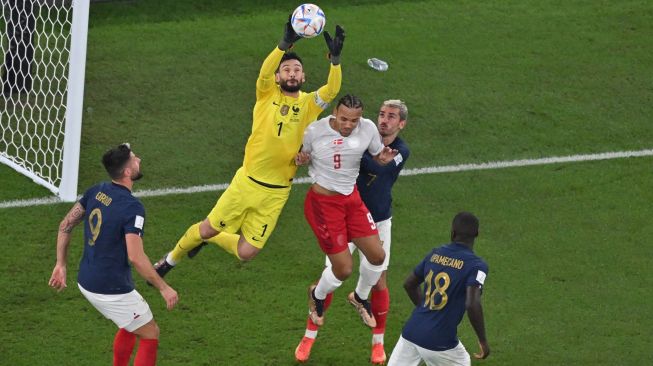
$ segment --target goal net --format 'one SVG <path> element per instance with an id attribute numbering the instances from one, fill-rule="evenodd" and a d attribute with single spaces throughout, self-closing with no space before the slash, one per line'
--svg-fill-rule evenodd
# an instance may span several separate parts
<path id="1" fill-rule="evenodd" d="M 2 89 L 0 99 L 0 161 L 49 189 L 65 201 L 75 201 L 77 194 L 77 186 L 86 47 L 88 22 L 89 0 L 0 0 L 2 13 L 0 19 L 0 46 L 3 58 L 0 67 L 0 78 Z"/>

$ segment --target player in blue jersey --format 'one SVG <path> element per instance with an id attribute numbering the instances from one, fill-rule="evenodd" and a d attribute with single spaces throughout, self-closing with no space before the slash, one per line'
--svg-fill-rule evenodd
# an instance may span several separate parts
<path id="1" fill-rule="evenodd" d="M 490 349 L 486 338 L 481 299 L 482 290 L 488 271 L 488 265 L 473 252 L 474 241 L 478 234 L 479 223 L 477 218 L 469 212 L 461 212 L 454 217 L 451 232 L 451 243 L 432 250 L 417 266 L 404 283 L 405 290 L 416 307 L 406 324 L 389 360 L 388 366 L 417 366 L 422 360 L 428 365 L 470 365 L 472 360 L 457 336 L 457 329 L 466 310 L 471 324 L 478 338 L 480 353 L 473 355 L 478 359 L 484 359 L 489 355 Z M 420 283 L 425 283 L 421 292 Z"/>
<path id="2" fill-rule="evenodd" d="M 77 279 L 79 290 L 95 308 L 119 327 L 113 343 L 114 366 L 128 365 L 137 336 L 140 340 L 134 366 L 155 365 L 158 345 L 159 330 L 148 304 L 135 289 L 131 274 L 130 261 L 139 274 L 159 290 L 169 310 L 175 306 L 178 300 L 177 292 L 157 275 L 144 251 L 142 237 L 144 232 L 145 212 L 143 204 L 131 194 L 133 182 L 141 178 L 140 159 L 131 150 L 128 144 L 123 144 L 108 151 L 103 155 L 102 162 L 112 181 L 104 182 L 90 188 L 61 221 L 57 239 L 57 260 L 49 282 L 50 286 L 60 291 L 66 288 L 67 254 L 73 228 L 84 220 L 84 248 Z"/>
<path id="3" fill-rule="evenodd" d="M 410 154 L 408 146 L 398 135 L 407 124 L 408 110 L 406 104 L 400 100 L 387 100 L 381 105 L 377 118 L 377 127 L 385 145 L 399 152 L 390 164 L 384 165 L 377 163 L 369 153 L 365 152 L 360 164 L 359 174 L 357 180 L 357 187 L 363 201 L 369 210 L 376 225 L 385 251 L 385 259 L 382 266 L 383 270 L 381 277 L 372 288 L 370 295 L 370 304 L 372 313 L 376 321 L 376 326 L 372 328 L 372 348 L 370 361 L 375 364 L 383 364 L 387 360 L 383 344 L 387 317 L 390 302 L 386 279 L 386 274 L 390 257 L 392 214 L 392 188 Z M 305 362 L 309 358 L 311 349 L 318 332 L 318 326 L 312 322 L 309 316 L 306 327 L 305 334 L 295 351 L 296 361 Z M 370 289 L 363 289 L 364 284 L 360 276 L 357 286 L 358 293 L 364 293 Z M 365 257 L 360 253 L 360 267 L 371 266 Z M 331 304 L 332 294 L 328 294 L 325 303 L 326 308 Z M 357 248 L 351 242 L 349 246 L 351 253 Z M 368 271 L 359 270 L 362 275 Z M 327 257 L 327 266 L 331 265 Z"/>

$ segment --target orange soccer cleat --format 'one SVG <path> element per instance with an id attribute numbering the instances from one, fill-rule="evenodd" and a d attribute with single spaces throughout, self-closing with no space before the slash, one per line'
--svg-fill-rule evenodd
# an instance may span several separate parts
<path id="1" fill-rule="evenodd" d="M 376 343 L 372 346 L 370 362 L 373 364 L 380 365 L 384 365 L 386 362 L 386 352 L 385 354 L 383 343 Z"/>
<path id="2" fill-rule="evenodd" d="M 311 349 L 316 338 L 309 338 L 304 336 L 297 347 L 295 351 L 295 357 L 296 361 L 301 362 L 305 362 L 309 359 L 310 355 Z"/>

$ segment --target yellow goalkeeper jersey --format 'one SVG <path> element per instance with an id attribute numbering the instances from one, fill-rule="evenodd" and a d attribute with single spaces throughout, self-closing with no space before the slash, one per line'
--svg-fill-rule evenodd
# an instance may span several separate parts
<path id="1" fill-rule="evenodd" d="M 262 65 L 256 86 L 256 103 L 253 110 L 253 119 L 252 130 L 246 145 L 243 166 L 248 176 L 260 182 L 277 186 L 290 186 L 297 169 L 294 163 L 294 158 L 300 149 L 304 131 L 309 124 L 317 119 L 319 115 L 338 94 L 342 78 L 340 65 L 331 65 L 327 83 L 316 91 L 308 93 L 300 92 L 297 98 L 285 96 L 275 80 L 275 72 L 284 53 L 285 52 L 276 47 L 268 56 Z"/>

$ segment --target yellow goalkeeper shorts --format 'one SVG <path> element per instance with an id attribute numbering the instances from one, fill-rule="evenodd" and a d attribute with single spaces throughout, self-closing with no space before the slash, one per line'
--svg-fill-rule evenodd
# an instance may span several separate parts
<path id="1" fill-rule="evenodd" d="M 281 211 L 288 199 L 291 188 L 270 188 L 257 183 L 247 176 L 245 170 L 242 166 L 236 173 L 229 186 L 220 197 L 208 216 L 211 226 L 218 231 L 236 234 L 240 232 L 248 242 L 259 249 L 263 247 L 274 230 Z"/>

